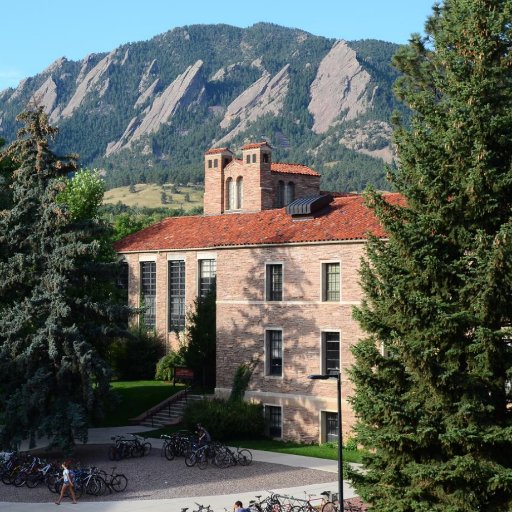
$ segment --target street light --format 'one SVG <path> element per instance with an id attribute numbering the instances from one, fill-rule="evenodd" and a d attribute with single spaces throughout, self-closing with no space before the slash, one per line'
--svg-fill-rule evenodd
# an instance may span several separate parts
<path id="1" fill-rule="evenodd" d="M 337 379 L 337 395 L 338 429 L 338 497 L 340 508 L 340 512 L 344 512 L 343 491 L 343 472 L 342 465 L 343 467 L 342 440 L 342 420 L 341 397 L 341 370 L 337 369 L 337 373 L 327 374 L 313 374 L 308 376 L 309 379 L 314 380 L 327 380 L 333 378 Z"/>

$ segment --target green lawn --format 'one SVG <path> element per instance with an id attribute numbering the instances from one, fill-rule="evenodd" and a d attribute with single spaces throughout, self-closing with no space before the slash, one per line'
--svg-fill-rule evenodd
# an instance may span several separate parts
<path id="1" fill-rule="evenodd" d="M 101 427 L 105 427 L 124 426 L 129 424 L 129 419 L 138 415 L 161 402 L 185 387 L 180 384 L 174 386 L 169 383 L 158 381 L 116 381 L 111 383 L 112 387 L 119 398 L 119 402 L 107 413 L 106 417 L 94 426 Z"/>

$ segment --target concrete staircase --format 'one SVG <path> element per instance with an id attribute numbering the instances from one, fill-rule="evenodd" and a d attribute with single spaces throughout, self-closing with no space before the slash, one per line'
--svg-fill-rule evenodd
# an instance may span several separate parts
<path id="1" fill-rule="evenodd" d="M 203 400 L 205 398 L 203 395 L 185 394 L 169 404 L 164 404 L 162 408 L 145 416 L 143 420 L 136 422 L 140 425 L 155 428 L 155 429 L 180 423 L 184 413 L 185 408 L 193 401 Z"/>

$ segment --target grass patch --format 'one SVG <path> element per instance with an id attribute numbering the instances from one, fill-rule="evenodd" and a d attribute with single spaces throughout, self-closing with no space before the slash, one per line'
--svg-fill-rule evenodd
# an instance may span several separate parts
<path id="1" fill-rule="evenodd" d="M 304 444 L 274 440 L 262 439 L 264 440 L 231 440 L 230 444 L 251 449 L 281 453 L 290 454 L 334 460 L 338 460 L 338 448 L 328 444 L 319 445 L 311 444 Z M 343 449 L 343 458 L 344 462 L 353 462 L 360 463 L 362 460 L 362 452 L 355 450 L 351 450 Z"/>
<path id="2" fill-rule="evenodd" d="M 102 420 L 95 425 L 97 427 L 112 427 L 129 425 L 129 419 L 135 417 L 154 406 L 184 388 L 182 384 L 173 385 L 162 381 L 143 380 L 139 381 L 116 381 L 111 383 L 112 387 L 119 399 L 118 401 Z"/>
<path id="3" fill-rule="evenodd" d="M 157 207 L 166 207 L 172 209 L 177 209 L 182 208 L 187 211 L 195 207 L 202 207 L 204 191 L 200 187 L 178 186 L 178 192 L 172 192 L 175 190 L 171 184 L 160 185 L 154 184 L 138 184 L 134 186 L 136 192 L 130 192 L 128 187 L 119 187 L 105 191 L 103 204 L 115 204 L 120 202 L 129 206 L 148 207 L 152 208 Z M 162 204 L 162 193 L 166 193 L 167 202 Z"/>
<path id="4" fill-rule="evenodd" d="M 258 450 L 320 458 L 324 459 L 337 460 L 338 456 L 338 452 L 337 448 L 327 444 L 321 445 L 304 444 L 265 439 L 259 440 L 230 440 L 225 443 L 229 445 Z M 158 438 L 163 434 L 169 435 L 183 429 L 182 425 L 176 425 L 142 433 L 145 437 Z M 361 463 L 363 454 L 361 451 L 343 449 L 343 461 L 348 462 Z"/>

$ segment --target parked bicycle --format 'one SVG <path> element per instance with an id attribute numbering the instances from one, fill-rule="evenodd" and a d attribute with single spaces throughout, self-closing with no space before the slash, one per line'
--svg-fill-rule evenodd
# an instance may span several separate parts
<path id="1" fill-rule="evenodd" d="M 108 458 L 113 461 L 115 461 L 130 457 L 141 457 L 149 454 L 152 447 L 151 443 L 147 442 L 138 436 L 132 434 L 130 438 L 119 435 L 111 437 L 111 440 L 115 443 L 108 448 Z"/>
<path id="2" fill-rule="evenodd" d="M 220 449 L 219 449 L 215 455 L 214 461 L 215 465 L 221 468 L 224 468 L 235 465 L 247 466 L 252 463 L 252 454 L 249 449 L 245 449 L 237 448 L 235 453 L 228 446 L 224 446 Z"/>

